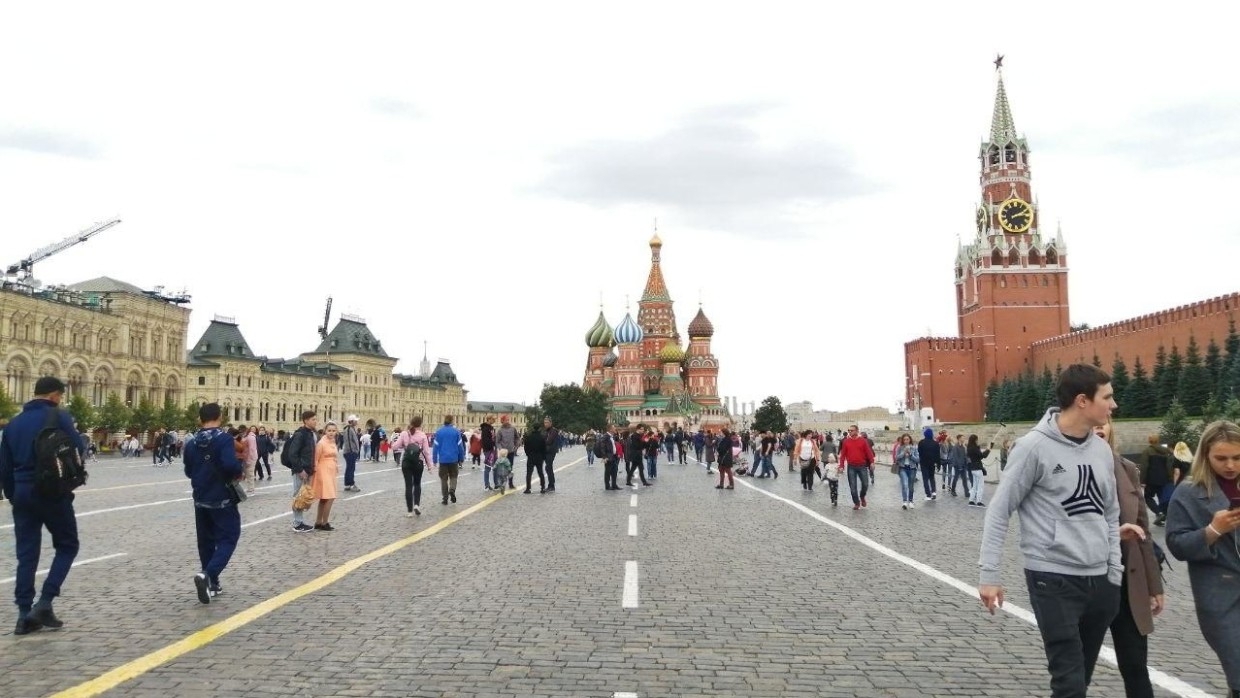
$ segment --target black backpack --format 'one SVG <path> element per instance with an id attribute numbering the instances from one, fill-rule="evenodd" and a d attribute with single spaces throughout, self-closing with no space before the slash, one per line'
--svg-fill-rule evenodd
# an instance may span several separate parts
<path id="1" fill-rule="evenodd" d="M 593 448 L 594 455 L 599 458 L 607 458 L 611 456 L 609 445 L 610 443 L 610 437 L 606 436 L 599 436 Z"/>
<path id="2" fill-rule="evenodd" d="M 402 470 L 412 471 L 413 469 L 422 465 L 422 448 L 418 444 L 410 442 L 406 447 L 401 460 L 401 466 Z"/>
<path id="3" fill-rule="evenodd" d="M 293 468 L 292 453 L 292 445 L 302 430 L 298 429 L 284 443 L 280 455 L 280 463 L 286 467 Z"/>
<path id="4" fill-rule="evenodd" d="M 48 409 L 48 415 L 43 427 L 36 437 L 34 446 L 35 464 L 35 489 L 37 493 L 46 498 L 60 497 L 70 493 L 87 482 L 88 475 L 82 460 L 77 437 L 75 433 L 67 431 L 60 426 L 60 410 L 56 408 Z"/>

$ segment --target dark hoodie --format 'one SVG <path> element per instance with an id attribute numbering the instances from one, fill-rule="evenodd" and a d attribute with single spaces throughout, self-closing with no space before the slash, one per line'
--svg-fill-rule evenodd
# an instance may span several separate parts
<path id="1" fill-rule="evenodd" d="M 223 508 L 232 504 L 224 482 L 241 477 L 243 464 L 236 457 L 233 438 L 218 428 L 201 429 L 184 449 L 184 474 L 191 479 L 194 504 L 200 508 Z"/>
<path id="2" fill-rule="evenodd" d="M 539 427 L 533 427 L 526 434 L 523 445 L 527 459 L 531 464 L 537 464 L 542 462 L 546 455 L 546 442 L 545 437 L 542 431 Z"/>

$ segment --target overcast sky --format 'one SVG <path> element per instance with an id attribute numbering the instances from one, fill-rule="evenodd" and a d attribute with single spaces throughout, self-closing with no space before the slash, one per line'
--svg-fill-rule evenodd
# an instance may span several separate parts
<path id="1" fill-rule="evenodd" d="M 992 120 L 995 52 L 1005 53 L 1005 81 L 1017 128 L 1028 137 L 1043 222 L 1061 221 L 1069 250 L 1072 321 L 1096 325 L 1240 290 L 1235 269 L 1240 246 L 1240 84 L 1235 77 L 1235 4 L 1041 3 L 706 3 L 223 3 L 9 3 L 0 16 L 0 261 L 6 264 L 112 214 L 125 222 L 35 268 L 45 283 L 68 283 L 106 274 L 147 288 L 161 284 L 193 293 L 192 342 L 215 314 L 235 316 L 255 352 L 275 357 L 313 350 L 324 301 L 366 318 L 402 371 L 415 372 L 426 340 L 432 358 L 447 357 L 475 400 L 534 401 L 543 382 L 580 382 L 600 295 L 613 326 L 639 297 L 647 275 L 652 224 L 658 218 L 665 273 L 683 336 L 700 298 L 714 324 L 721 393 L 759 401 L 770 393 L 832 409 L 894 405 L 903 396 L 903 342 L 922 335 L 955 335 L 953 264 L 958 238 L 971 239 L 979 195 L 977 149 Z"/>

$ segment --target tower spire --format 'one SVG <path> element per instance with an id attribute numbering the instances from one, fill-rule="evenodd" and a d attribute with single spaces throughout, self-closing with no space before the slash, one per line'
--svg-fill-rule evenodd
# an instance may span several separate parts
<path id="1" fill-rule="evenodd" d="M 999 55 L 995 62 L 996 67 L 997 83 L 991 130 L 991 143 L 1000 144 L 1017 140 L 1017 134 L 1003 80 L 1002 67 L 1003 56 Z"/>
<path id="2" fill-rule="evenodd" d="M 430 376 L 431 371 L 428 356 L 427 345 L 427 341 L 424 340 L 424 355 L 420 365 L 420 373 L 422 378 L 426 378 Z"/>

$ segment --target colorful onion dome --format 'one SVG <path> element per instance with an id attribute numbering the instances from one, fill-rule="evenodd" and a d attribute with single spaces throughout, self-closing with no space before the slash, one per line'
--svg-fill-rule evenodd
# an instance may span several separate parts
<path id="1" fill-rule="evenodd" d="M 602 362 L 602 367 L 607 368 L 614 367 L 618 359 L 618 355 L 613 352 L 609 352 L 604 358 Z"/>
<path id="2" fill-rule="evenodd" d="M 688 333 L 691 338 L 695 337 L 708 338 L 713 336 L 713 325 L 700 307 L 698 312 L 688 327 Z"/>
<path id="3" fill-rule="evenodd" d="M 601 310 L 595 323 L 588 332 L 586 336 L 586 342 L 587 346 L 592 348 L 599 347 L 610 347 L 615 345 L 614 335 Z"/>
<path id="4" fill-rule="evenodd" d="M 625 317 L 617 327 L 614 333 L 614 338 L 617 343 L 622 344 L 633 344 L 641 342 L 644 337 L 644 333 L 640 326 L 634 321 L 630 313 L 626 313 Z"/>
<path id="5" fill-rule="evenodd" d="M 677 343 L 673 341 L 666 344 L 659 353 L 659 360 L 663 363 L 679 363 L 684 359 L 685 353 Z"/>

